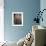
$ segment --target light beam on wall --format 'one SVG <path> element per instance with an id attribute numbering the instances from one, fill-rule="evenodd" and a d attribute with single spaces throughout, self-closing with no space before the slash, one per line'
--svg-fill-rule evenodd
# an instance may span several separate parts
<path id="1" fill-rule="evenodd" d="M 4 9 L 2 8 L 0 8 L 0 42 L 4 41 Z"/>

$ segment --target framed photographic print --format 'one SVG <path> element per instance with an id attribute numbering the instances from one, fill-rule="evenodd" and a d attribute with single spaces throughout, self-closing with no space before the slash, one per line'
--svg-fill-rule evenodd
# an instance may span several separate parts
<path id="1" fill-rule="evenodd" d="M 23 12 L 12 12 L 12 26 L 23 26 Z"/>

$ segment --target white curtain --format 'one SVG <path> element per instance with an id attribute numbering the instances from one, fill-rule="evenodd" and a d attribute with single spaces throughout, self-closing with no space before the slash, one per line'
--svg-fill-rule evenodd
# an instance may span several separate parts
<path id="1" fill-rule="evenodd" d="M 0 42 L 3 42 L 4 40 L 4 0 L 0 0 Z"/>

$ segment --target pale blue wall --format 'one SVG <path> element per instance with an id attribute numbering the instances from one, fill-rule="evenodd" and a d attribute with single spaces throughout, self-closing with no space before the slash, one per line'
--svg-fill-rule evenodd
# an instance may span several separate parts
<path id="1" fill-rule="evenodd" d="M 43 12 L 42 18 L 43 16 L 43 21 L 44 22 L 40 21 L 40 25 L 45 26 L 46 28 L 46 10 Z M 40 3 L 40 10 L 43 11 L 41 10 L 46 9 L 46 4 L 46 0 L 41 0 Z"/>
<path id="2" fill-rule="evenodd" d="M 4 10 L 4 21 L 5 19 L 4 24 L 4 28 L 5 34 L 4 32 L 5 38 L 5 40 L 12 41 L 17 41 L 21 38 L 23 37 L 31 30 L 32 26 L 32 19 L 36 16 L 35 12 L 39 9 L 40 9 L 40 0 L 4 0 L 5 3 L 3 4 L 5 5 Z M 14 12 L 19 11 L 24 12 L 24 16 L 23 14 L 24 18 L 24 26 L 22 27 L 13 27 L 12 24 L 12 12 L 16 11 Z"/>

